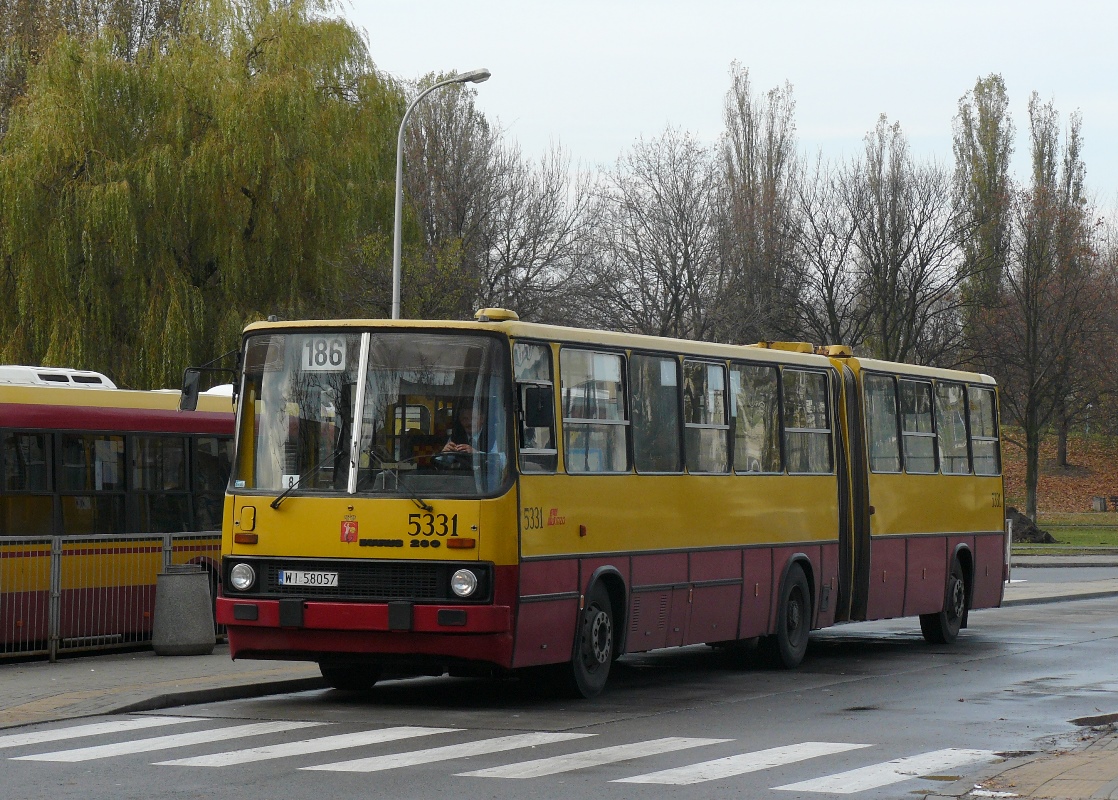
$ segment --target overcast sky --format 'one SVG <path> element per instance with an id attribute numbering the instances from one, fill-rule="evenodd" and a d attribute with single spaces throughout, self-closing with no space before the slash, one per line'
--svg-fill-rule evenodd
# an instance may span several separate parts
<path id="1" fill-rule="evenodd" d="M 941 0 L 917 2 L 898 0 L 672 0 L 569 0 L 565 2 L 404 0 L 391 3 L 352 0 L 346 15 L 366 32 L 376 66 L 394 76 L 410 80 L 425 73 L 490 68 L 494 77 L 477 87 L 479 108 L 520 143 L 525 155 L 538 158 L 555 141 L 585 166 L 611 165 L 636 139 L 655 137 L 670 125 L 714 143 L 722 129 L 721 113 L 733 60 L 749 69 L 755 92 L 792 83 L 801 150 L 835 159 L 860 153 L 862 139 L 882 113 L 901 124 L 916 154 L 951 161 L 951 124 L 959 99 L 979 77 L 996 71 L 1005 79 L 1018 136 L 1013 170 L 1021 178 L 1028 172 L 1027 103 L 1032 90 L 1054 103 L 1064 123 L 1076 109 L 1081 113 L 1088 185 L 1103 206 L 1118 206 L 1118 3 L 1080 0 Z"/>

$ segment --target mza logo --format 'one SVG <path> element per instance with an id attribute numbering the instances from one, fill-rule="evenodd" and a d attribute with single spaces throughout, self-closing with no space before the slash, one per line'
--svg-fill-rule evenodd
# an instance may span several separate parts
<path id="1" fill-rule="evenodd" d="M 548 519 L 547 524 L 549 526 L 565 525 L 566 520 L 565 516 L 560 516 L 557 508 L 551 508 Z"/>
<path id="2" fill-rule="evenodd" d="M 350 543 L 358 541 L 358 521 L 351 519 L 341 520 L 341 526 L 340 541 Z"/>

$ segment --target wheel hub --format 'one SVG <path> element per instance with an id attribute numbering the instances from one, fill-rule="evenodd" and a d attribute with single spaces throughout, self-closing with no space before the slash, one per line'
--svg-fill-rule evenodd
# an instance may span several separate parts
<path id="1" fill-rule="evenodd" d="M 612 633 L 609 615 L 599 609 L 591 620 L 589 633 L 591 658 L 599 664 L 603 664 L 609 660 L 611 653 Z"/>

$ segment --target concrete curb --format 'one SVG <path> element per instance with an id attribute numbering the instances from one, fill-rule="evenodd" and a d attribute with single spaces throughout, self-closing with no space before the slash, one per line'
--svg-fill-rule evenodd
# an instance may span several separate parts
<path id="1" fill-rule="evenodd" d="M 1105 591 L 1092 592 L 1055 596 L 1047 596 L 1032 598 L 1020 598 L 1008 600 L 1003 599 L 1001 607 L 1048 604 L 1052 603 L 1112 597 L 1118 597 L 1118 590 L 1109 590 Z"/>
<path id="2" fill-rule="evenodd" d="M 265 696 L 328 688 L 324 678 L 303 678 L 261 683 L 227 686 L 222 686 L 164 694 L 125 704 L 97 714 L 120 714 L 150 711 L 203 703 L 256 698 Z"/>
<path id="3" fill-rule="evenodd" d="M 975 789 L 977 785 L 1010 770 L 1052 754 L 1046 751 L 1038 751 L 1026 756 L 1020 756 L 989 765 L 963 778 L 924 796 L 926 800 L 956 800 L 967 795 Z"/>

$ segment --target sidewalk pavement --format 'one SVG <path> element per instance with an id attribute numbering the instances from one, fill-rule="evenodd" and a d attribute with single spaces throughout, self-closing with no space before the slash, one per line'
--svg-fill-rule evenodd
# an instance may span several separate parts
<path id="1" fill-rule="evenodd" d="M 322 688 L 326 685 L 314 663 L 274 661 L 232 661 L 226 644 L 219 644 L 210 656 L 159 656 L 150 650 L 64 658 L 53 664 L 43 661 L 0 662 L 0 729 L 98 715 L 143 711 Z M 1006 761 L 985 772 L 980 788 L 972 781 L 938 789 L 935 797 L 1118 798 L 1118 734 L 1112 725 L 1090 730 L 1084 749 Z M 1118 595 L 1118 577 L 1056 583 L 1020 578 L 1019 568 L 1067 566 L 1118 567 L 1118 556 L 1013 556 L 1011 582 L 1005 589 L 1003 607 Z"/>

